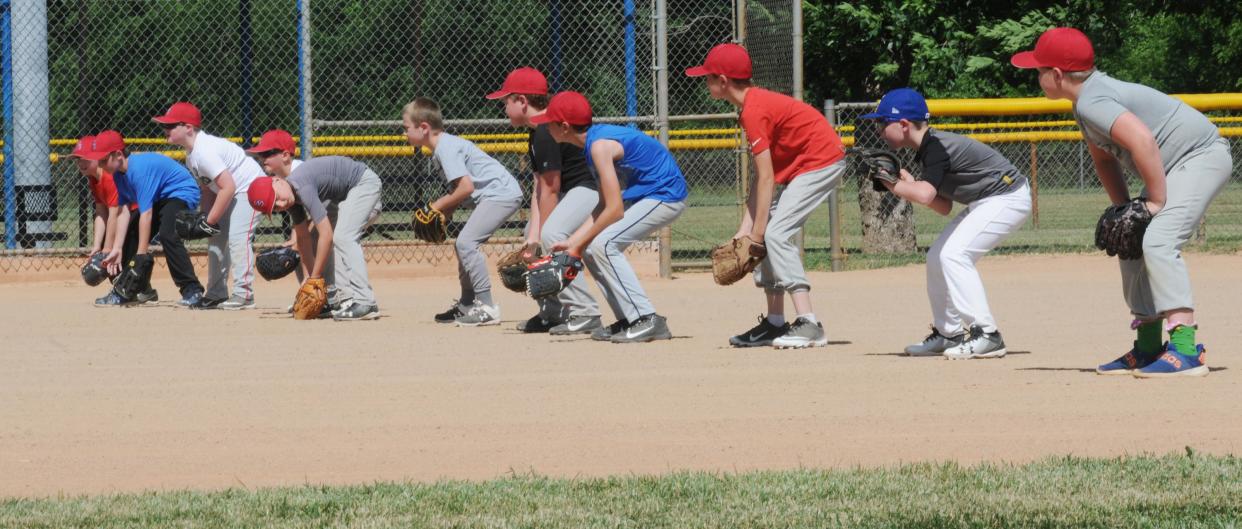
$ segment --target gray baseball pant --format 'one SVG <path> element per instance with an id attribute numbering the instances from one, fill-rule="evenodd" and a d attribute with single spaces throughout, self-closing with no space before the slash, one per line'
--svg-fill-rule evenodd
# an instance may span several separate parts
<path id="1" fill-rule="evenodd" d="M 771 206 L 764 239 L 767 250 L 767 256 L 754 271 L 754 284 L 769 293 L 776 293 L 806 291 L 810 289 L 800 250 L 794 238 L 812 213 L 838 184 L 847 166 L 843 160 L 826 167 L 798 175 L 781 190 Z"/>
<path id="2" fill-rule="evenodd" d="M 208 278 L 205 296 L 212 299 L 225 299 L 229 297 L 227 282 L 231 269 L 233 278 L 232 296 L 245 300 L 253 300 L 253 284 L 255 272 L 255 254 L 253 250 L 254 231 L 261 219 L 249 203 L 247 193 L 241 192 L 230 198 L 230 204 L 218 223 L 220 232 L 208 239 Z M 226 198 L 217 196 L 218 201 Z"/>
<path id="3" fill-rule="evenodd" d="M 674 222 L 685 210 L 686 202 L 664 202 L 653 199 L 641 199 L 626 208 L 623 218 L 604 229 L 587 248 L 584 263 L 591 273 L 616 317 L 632 322 L 645 315 L 654 314 L 656 310 L 642 288 L 636 274 L 625 257 L 624 250 L 632 244 L 645 238 L 657 230 Z"/>
<path id="4" fill-rule="evenodd" d="M 1153 319 L 1168 311 L 1181 308 L 1192 309 L 1194 305 L 1189 275 L 1180 251 L 1195 232 L 1210 203 L 1228 181 L 1232 170 L 1232 159 L 1227 139 L 1220 138 L 1210 145 L 1191 153 L 1166 175 L 1166 204 L 1153 218 L 1144 235 L 1142 259 L 1119 260 L 1125 298 L 1132 313 L 1140 319 Z M 1146 196 L 1146 189 L 1140 195 Z"/>
<path id="5" fill-rule="evenodd" d="M 375 221 L 382 207 L 381 202 L 382 183 L 378 175 L 369 169 L 364 172 L 359 181 L 337 205 L 337 214 L 333 230 L 333 254 L 335 283 L 342 301 L 351 300 L 358 304 L 372 306 L 376 305 L 375 296 L 368 278 L 365 256 L 360 243 L 368 226 Z"/>
<path id="6" fill-rule="evenodd" d="M 458 260 L 461 289 L 459 304 L 465 306 L 473 303 L 476 293 L 491 291 L 490 277 L 485 257 L 480 248 L 504 222 L 521 208 L 521 200 L 504 201 L 494 200 L 483 200 L 477 204 L 455 241 L 455 249 Z"/>
<path id="7" fill-rule="evenodd" d="M 575 187 L 562 195 L 541 229 L 541 241 L 544 248 L 550 248 L 554 243 L 567 239 L 589 219 L 599 200 L 598 192 L 589 188 Z M 601 315 L 598 304 L 588 289 L 586 274 L 579 274 L 558 296 L 547 298 L 541 303 L 540 314 L 546 321 L 566 321 L 570 316 L 593 317 Z"/>

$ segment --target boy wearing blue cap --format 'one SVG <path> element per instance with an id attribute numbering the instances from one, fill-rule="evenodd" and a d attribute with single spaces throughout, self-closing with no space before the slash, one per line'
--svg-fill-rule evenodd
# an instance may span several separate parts
<path id="1" fill-rule="evenodd" d="M 899 181 L 884 184 L 894 194 L 910 202 L 926 206 L 942 215 L 948 215 L 955 201 L 967 206 L 949 223 L 930 248 L 927 257 L 927 290 L 933 317 L 931 333 L 920 343 L 907 347 L 904 352 L 911 356 L 945 356 L 952 359 L 997 358 L 1006 355 L 1006 347 L 990 310 L 983 285 L 974 263 L 1024 225 L 1032 209 L 1028 178 L 997 151 L 974 139 L 928 127 L 930 113 L 923 95 L 909 87 L 889 91 L 882 99 L 876 112 L 861 117 L 879 121 L 879 132 L 886 143 L 894 149 L 907 148 L 916 150 L 915 159 L 922 167 L 922 177 L 916 180 L 905 168 L 900 170 Z"/>

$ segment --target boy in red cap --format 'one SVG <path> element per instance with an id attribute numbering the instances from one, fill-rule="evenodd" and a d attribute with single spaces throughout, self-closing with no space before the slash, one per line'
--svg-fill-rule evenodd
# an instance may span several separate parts
<path id="1" fill-rule="evenodd" d="M 756 169 L 741 224 L 733 239 L 746 237 L 767 246 L 767 256 L 755 271 L 755 285 L 764 289 L 768 314 L 755 327 L 730 339 L 730 345 L 743 347 L 771 345 L 780 348 L 823 347 L 828 341 L 822 325 L 813 312 L 809 284 L 795 237 L 812 213 L 838 184 L 846 167 L 844 148 L 839 137 L 821 113 L 802 101 L 754 86 L 751 82 L 752 64 L 747 51 L 741 45 L 725 43 L 710 50 L 703 64 L 686 70 L 688 77 L 703 77 L 712 99 L 726 100 L 740 109 L 740 123 L 745 132 Z M 784 297 L 787 292 L 793 302 L 797 318 L 790 324 L 786 322 Z M 778 184 L 784 187 L 774 203 L 775 188 Z"/>
<path id="2" fill-rule="evenodd" d="M 366 229 L 380 215 L 382 183 L 379 176 L 364 164 L 343 156 L 318 157 L 295 165 L 293 158 L 295 147 L 290 134 L 282 130 L 272 130 L 264 134 L 259 143 L 247 151 L 257 156 L 275 177 L 259 177 L 251 183 L 248 198 L 251 208 L 268 216 L 274 211 L 289 211 L 302 264 L 308 281 L 323 281 L 329 259 L 333 260 L 334 283 L 343 298 L 339 309 L 330 312 L 333 319 L 339 321 L 369 320 L 379 318 L 380 314 L 368 276 L 365 257 L 361 244 Z M 308 232 L 312 223 L 318 235 L 313 240 Z M 336 214 L 331 216 L 326 203 L 331 203 Z"/>
<path id="3" fill-rule="evenodd" d="M 488 99 L 503 99 L 506 115 L 513 126 L 532 129 L 528 141 L 528 153 L 536 181 L 531 203 L 531 213 L 526 230 L 527 244 L 550 248 L 553 243 L 565 239 L 588 220 L 599 199 L 597 185 L 587 166 L 581 149 L 567 143 L 557 143 L 548 130 L 547 124 L 533 125 L 530 118 L 544 111 L 548 103 L 548 90 L 546 77 L 536 68 L 525 67 L 514 70 L 507 76 L 500 90 L 487 95 Z M 519 331 L 530 333 L 548 332 L 554 335 L 588 334 L 602 326 L 598 304 L 588 291 L 586 277 L 577 277 L 557 296 L 546 298 L 540 304 L 540 312 L 517 326 Z"/>
<path id="4" fill-rule="evenodd" d="M 1232 159 L 1227 141 L 1220 137 L 1219 130 L 1202 114 L 1179 100 L 1146 86 L 1117 80 L 1094 68 L 1094 49 L 1087 36 L 1075 28 L 1053 28 L 1041 34 L 1033 51 L 1017 53 L 1010 60 L 1015 67 L 1037 69 L 1039 85 L 1049 99 L 1069 99 L 1098 176 L 1113 205 L 1120 205 L 1130 201 L 1124 170 L 1140 176 L 1145 186 L 1140 194 L 1153 217 L 1143 236 L 1143 257 L 1136 259 L 1120 259 L 1124 294 L 1138 335 L 1131 350 L 1112 362 L 1097 366 L 1099 374 L 1132 374 L 1137 377 L 1206 376 L 1210 371 L 1204 363 L 1204 347 L 1195 340 L 1196 329 L 1191 284 L 1180 250 L 1196 230 L 1210 203 L 1231 177 Z M 1169 333 L 1168 343 L 1162 347 L 1162 330 Z"/>
<path id="5" fill-rule="evenodd" d="M 636 128 L 606 124 L 592 124 L 593 113 L 588 100 L 580 93 L 568 91 L 553 96 L 545 113 L 529 118 L 535 125 L 547 123 L 554 140 L 582 148 L 587 164 L 595 169 L 600 204 L 592 214 L 592 222 L 585 223 L 566 239 L 553 244 L 551 250 L 567 252 L 573 260 L 581 259 L 596 281 L 618 320 L 607 327 L 601 327 L 592 333 L 592 339 L 617 343 L 630 343 L 672 339 L 666 318 L 658 314 L 624 255 L 626 248 L 676 220 L 685 210 L 688 191 L 684 176 L 670 152 L 656 140 Z M 625 188 L 623 192 L 620 171 L 624 171 Z"/>
<path id="6" fill-rule="evenodd" d="M 161 126 L 169 143 L 183 147 L 187 152 L 185 165 L 202 186 L 205 211 L 199 223 L 202 232 L 210 235 L 208 242 L 208 275 L 207 290 L 202 302 L 191 308 L 206 309 L 242 310 L 254 308 L 253 290 L 254 264 L 253 240 L 259 217 L 249 205 L 246 194 L 251 181 L 265 174 L 258 164 L 239 146 L 223 138 L 201 131 L 202 116 L 198 108 L 187 102 L 179 102 L 172 105 L 164 115 L 151 118 Z M 234 279 L 231 296 L 227 284 L 230 268 Z"/>
<path id="7" fill-rule="evenodd" d="M 89 149 L 79 155 L 83 159 L 98 161 L 102 169 L 113 174 L 119 203 L 136 203 L 137 220 L 132 222 L 129 208 L 120 208 L 116 227 L 128 226 L 126 236 L 117 237 L 102 264 L 110 270 L 116 270 L 123 263 L 125 268 L 140 271 L 138 283 L 148 288 L 152 261 L 148 246 L 157 231 L 170 273 L 182 296 L 179 305 L 188 307 L 201 302 L 203 288 L 196 275 L 188 252 L 175 227 L 175 219 L 179 212 L 198 208 L 200 197 L 198 185 L 185 167 L 168 157 L 158 153 L 128 154 L 121 133 L 107 129 L 96 136 Z M 133 298 L 115 288 L 111 293 L 95 303 L 99 306 L 120 306 L 142 301 L 144 288 Z"/>
<path id="8" fill-rule="evenodd" d="M 136 204 L 120 204 L 112 174 L 103 170 L 97 161 L 82 157 L 88 152 L 95 139 L 94 135 L 82 136 L 68 157 L 75 160 L 79 173 L 86 177 L 94 201 L 93 232 L 93 240 L 91 249 L 88 255 L 88 262 L 100 255 L 100 259 L 106 256 L 105 249 L 111 249 L 116 241 L 118 228 L 117 222 L 122 206 L 132 213 L 136 208 Z M 139 295 L 139 301 L 146 303 L 158 302 L 158 294 L 153 288 Z M 120 271 L 119 263 L 114 264 L 108 275 L 114 276 Z M 97 303 L 107 300 L 106 296 L 96 299 Z M 128 229 L 127 225 L 120 229 Z M 138 217 L 131 215 L 134 220 Z M 119 236 L 124 237 L 124 232 Z"/>

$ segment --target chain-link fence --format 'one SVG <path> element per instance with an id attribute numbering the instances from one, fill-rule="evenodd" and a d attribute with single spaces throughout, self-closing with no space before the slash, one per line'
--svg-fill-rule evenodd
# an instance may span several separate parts
<path id="1" fill-rule="evenodd" d="M 1094 251 L 1094 230 L 1097 218 L 1109 202 L 1071 114 L 1033 113 L 1028 115 L 933 116 L 932 127 L 974 137 L 996 149 L 1030 178 L 1034 210 L 1025 226 L 994 250 L 992 254 L 1026 254 Z M 866 268 L 923 262 L 926 250 L 962 206 L 957 204 L 950 216 L 942 216 L 925 207 L 910 204 L 887 193 L 874 193 L 857 163 L 839 192 L 839 240 L 834 251 L 831 234 L 833 217 L 826 204 L 814 218 L 826 220 L 808 225 L 806 239 L 808 266 L 839 269 Z M 1230 182 L 1209 208 L 1207 216 L 1196 237 L 1186 246 L 1188 251 L 1235 251 L 1242 246 L 1242 124 L 1242 114 L 1237 110 L 1214 110 L 1206 113 L 1230 142 L 1235 167 Z M 847 144 L 874 147 L 883 145 L 874 123 L 857 119 L 875 109 L 875 103 L 838 103 L 827 110 Z M 901 151 L 905 165 L 917 178 L 921 171 L 910 150 Z M 1136 175 L 1128 175 L 1132 196 L 1137 195 L 1143 184 Z M 1239 107 L 1240 101 L 1225 106 Z"/>

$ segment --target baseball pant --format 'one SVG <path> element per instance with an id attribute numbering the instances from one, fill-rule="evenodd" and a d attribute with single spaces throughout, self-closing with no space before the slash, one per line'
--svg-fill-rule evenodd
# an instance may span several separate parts
<path id="1" fill-rule="evenodd" d="M 764 237 L 768 255 L 756 269 L 753 276 L 756 285 L 769 293 L 807 291 L 810 287 L 805 271 L 800 250 L 795 238 L 812 213 L 838 184 L 847 166 L 843 160 L 826 167 L 798 175 L 781 189 L 770 209 L 769 220 Z"/>
<path id="2" fill-rule="evenodd" d="M 377 174 L 368 169 L 350 190 L 345 199 L 336 204 L 337 214 L 333 229 L 333 256 L 335 284 L 342 302 L 351 300 L 360 305 L 375 306 L 376 301 L 368 276 L 364 252 L 360 243 L 368 226 L 375 221 L 382 207 L 381 202 L 382 183 Z"/>
<path id="3" fill-rule="evenodd" d="M 591 273 L 616 317 L 632 322 L 643 316 L 655 313 L 654 307 L 642 288 L 636 274 L 623 253 L 630 245 L 647 237 L 657 230 L 674 222 L 685 210 L 685 202 L 665 202 L 653 199 L 641 199 L 626 208 L 623 218 L 604 229 L 587 248 L 584 263 Z"/>
<path id="4" fill-rule="evenodd" d="M 157 201 L 153 206 L 151 228 L 153 235 L 157 234 L 171 275 L 182 296 L 195 292 L 202 292 L 203 288 L 196 275 L 188 251 L 175 228 L 175 219 L 178 212 L 190 209 L 184 201 L 174 198 Z M 122 250 L 123 265 L 127 267 L 129 262 L 137 252 L 139 228 L 139 212 L 133 210 Z"/>
<path id="5" fill-rule="evenodd" d="M 927 292 L 932 311 L 934 325 L 944 336 L 953 336 L 963 333 L 967 324 L 980 326 L 986 332 L 995 332 L 996 325 L 988 304 L 983 284 L 975 265 L 980 258 L 1022 227 L 1031 213 L 1032 205 L 1029 185 L 1024 182 L 1008 192 L 979 199 L 971 203 L 948 224 L 931 247 L 927 256 Z"/>
<path id="6" fill-rule="evenodd" d="M 550 248 L 554 243 L 567 239 L 589 219 L 599 200 L 599 193 L 595 190 L 582 187 L 575 187 L 562 195 L 556 206 L 543 225 L 541 231 L 541 241 L 544 248 Z M 592 317 L 600 315 L 599 306 L 588 289 L 586 274 L 579 274 L 558 296 L 547 298 L 541 303 L 540 314 L 545 320 L 557 322 L 566 320 L 572 316 Z"/>
<path id="7" fill-rule="evenodd" d="M 253 299 L 254 264 L 255 256 L 253 249 L 254 231 L 260 219 L 249 203 L 246 192 L 236 194 L 219 222 L 220 232 L 208 239 L 208 276 L 206 297 L 214 299 L 224 299 L 230 297 L 226 285 L 231 270 L 233 278 L 232 296 L 240 299 L 249 300 Z"/>
<path id="8" fill-rule="evenodd" d="M 1232 170 L 1232 158 L 1227 140 L 1219 138 L 1213 144 L 1191 153 L 1166 175 L 1166 203 L 1147 227 L 1143 241 L 1143 258 L 1133 260 L 1120 260 L 1124 295 L 1131 312 L 1138 318 L 1145 319 L 1155 318 L 1168 311 L 1181 308 L 1192 309 L 1194 305 L 1189 275 L 1181 251 L 1186 242 L 1193 236 L 1210 203 L 1228 181 Z"/>
<path id="9" fill-rule="evenodd" d="M 490 277 L 485 257 L 480 248 L 504 222 L 520 209 L 522 201 L 518 199 L 509 201 L 495 200 L 484 200 L 478 203 L 455 240 L 455 251 L 458 259 L 461 294 L 459 302 L 462 306 L 473 303 L 476 293 L 491 291 Z"/>

